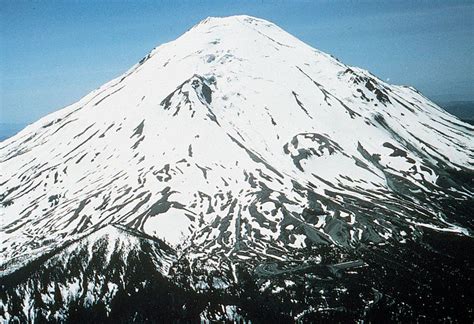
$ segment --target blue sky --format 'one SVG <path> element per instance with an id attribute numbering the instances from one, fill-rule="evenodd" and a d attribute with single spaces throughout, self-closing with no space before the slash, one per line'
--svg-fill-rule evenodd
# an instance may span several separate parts
<path id="1" fill-rule="evenodd" d="M 392 83 L 413 85 L 435 100 L 474 100 L 474 1 L 305 1 L 301 0 L 285 1 L 203 1 L 89 1 L 85 0 L 55 1 L 20 1 L 0 0 L 0 123 L 28 123 L 77 100 L 102 84 L 124 72 L 157 45 L 174 39 L 207 16 L 224 16 L 238 14 L 247 14 L 270 20 L 309 44 L 338 58 L 344 63 L 361 67 Z"/>

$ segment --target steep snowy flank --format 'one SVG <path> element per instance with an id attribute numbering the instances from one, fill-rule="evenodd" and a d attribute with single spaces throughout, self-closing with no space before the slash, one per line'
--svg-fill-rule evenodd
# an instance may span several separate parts
<path id="1" fill-rule="evenodd" d="M 473 219 L 474 128 L 450 115 L 412 88 L 387 84 L 366 71 L 348 66 L 300 41 L 270 22 L 247 16 L 235 16 L 226 18 L 207 18 L 173 42 L 159 46 L 123 75 L 109 82 L 72 105 L 47 116 L 0 144 L 0 190 L 1 272 L 7 275 L 38 258 L 112 225 L 163 240 L 175 249 L 175 255 L 189 260 L 191 266 L 205 264 L 232 272 L 236 263 L 259 264 L 263 262 L 292 260 L 312 246 L 329 246 L 347 249 L 415 241 L 426 229 L 472 237 L 474 228 Z M 237 306 L 230 305 L 223 307 L 223 313 L 230 312 Z"/>
<path id="2" fill-rule="evenodd" d="M 232 248 L 242 238 L 254 244 L 271 239 L 282 242 L 283 250 L 299 235 L 314 232 L 325 241 L 348 245 L 366 238 L 376 242 L 389 237 L 401 240 L 400 234 L 391 230 L 393 220 L 406 222 L 405 232 L 411 233 L 419 225 L 468 233 L 470 229 L 457 227 L 439 215 L 431 196 L 453 194 L 461 200 L 472 197 L 471 189 L 441 183 L 445 170 L 473 170 L 473 128 L 449 115 L 411 88 L 388 85 L 365 71 L 347 66 L 299 41 L 271 23 L 245 16 L 211 18 L 202 22 L 175 41 L 158 47 L 123 76 L 110 82 L 73 105 L 44 118 L 1 144 L 2 232 L 4 261 L 22 260 L 23 256 L 43 252 L 61 241 L 110 223 L 123 224 L 177 244 L 190 235 L 201 244 L 219 243 L 218 247 Z M 388 200 L 394 217 L 378 224 L 355 208 L 344 207 L 344 200 L 363 200 L 369 204 Z M 322 210 L 309 222 L 300 216 L 315 203 Z M 309 228 L 288 231 L 286 224 L 294 223 Z M 338 227 L 332 234 L 325 226 L 337 220 Z M 225 242 L 217 239 L 221 235 L 227 236 Z"/>

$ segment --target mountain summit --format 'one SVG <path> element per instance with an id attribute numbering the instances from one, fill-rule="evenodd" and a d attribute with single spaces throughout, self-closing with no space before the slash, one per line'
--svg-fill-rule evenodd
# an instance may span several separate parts
<path id="1" fill-rule="evenodd" d="M 1 294 L 0 315 L 7 320 L 71 320 L 92 311 L 97 320 L 136 320 L 135 304 L 143 322 L 154 316 L 164 319 L 238 320 L 279 318 L 291 321 L 330 318 L 375 318 L 386 311 L 398 321 L 406 316 L 456 316 L 456 303 L 444 310 L 429 308 L 442 297 L 423 275 L 415 274 L 421 269 L 438 281 L 445 270 L 454 272 L 470 262 L 456 256 L 456 250 L 472 247 L 473 223 L 474 128 L 452 116 L 411 87 L 389 85 L 365 70 L 345 65 L 329 55 L 312 48 L 268 21 L 247 16 L 205 19 L 176 40 L 157 47 L 123 75 L 103 85 L 74 104 L 45 117 L 0 144 L 1 260 L 2 284 L 6 291 Z M 421 287 L 412 293 L 390 285 L 411 276 Z M 450 288 L 452 292 L 468 278 L 461 274 Z M 413 304 L 420 295 L 427 303 Z"/>

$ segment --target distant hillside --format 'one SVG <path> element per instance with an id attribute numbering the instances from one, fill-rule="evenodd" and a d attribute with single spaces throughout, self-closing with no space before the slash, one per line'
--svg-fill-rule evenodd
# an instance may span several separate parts
<path id="1" fill-rule="evenodd" d="M 451 101 L 449 102 L 439 102 L 438 105 L 439 105 L 445 109 L 445 110 L 461 119 L 471 123 L 471 124 L 474 123 L 474 101 Z"/>

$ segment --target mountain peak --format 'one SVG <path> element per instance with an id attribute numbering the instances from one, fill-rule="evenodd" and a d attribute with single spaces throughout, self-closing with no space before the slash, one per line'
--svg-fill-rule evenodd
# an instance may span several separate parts
<path id="1" fill-rule="evenodd" d="M 70 246 L 75 258 L 69 266 L 76 269 L 82 255 L 89 260 L 113 260 L 113 244 L 105 244 L 102 237 L 132 233 L 126 248 L 153 267 L 161 261 L 173 285 L 187 282 L 190 292 L 233 287 L 225 292 L 237 294 L 227 300 L 239 300 L 240 280 L 251 280 L 256 290 L 281 292 L 298 287 L 287 299 L 297 298 L 298 303 L 289 303 L 288 316 L 304 315 L 307 309 L 341 309 L 339 294 L 356 290 L 348 300 L 365 300 L 354 313 L 364 314 L 382 298 L 379 292 L 367 284 L 381 279 L 386 263 L 367 281 L 367 267 L 388 257 L 373 254 L 388 247 L 397 252 L 421 238 L 426 231 L 472 238 L 473 127 L 456 119 L 410 88 L 387 84 L 363 70 L 347 66 L 309 46 L 269 22 L 248 15 L 206 19 L 174 41 L 158 47 L 123 75 L 109 82 L 76 103 L 43 118 L 0 145 L 1 276 L 26 267 L 20 274 L 32 273 L 37 260 L 56 258 L 48 265 L 56 269 L 69 253 L 58 253 Z M 39 303 L 47 315 L 57 311 L 61 296 L 59 284 L 53 297 L 43 298 L 50 288 L 19 288 L 14 284 L 9 286 L 8 294 L 25 296 L 25 307 L 15 298 L 8 311 L 25 322 L 34 321 L 27 305 L 36 301 L 52 300 L 54 305 Z M 423 260 L 400 279 L 433 268 Z M 125 286 L 129 276 L 113 275 L 114 286 Z M 82 245 L 93 246 L 103 246 L 93 253 L 80 253 Z M 361 275 L 341 282 L 346 269 Z M 84 291 L 68 301 L 73 304 L 90 295 Z M 1 309 L 10 302 L 1 296 L 0 316 L 11 314 Z M 284 275 L 295 281 L 280 289 Z M 95 285 L 78 279 L 77 289 Z M 389 273 L 397 273 L 413 265 L 406 263 Z M 108 262 L 112 274 L 116 266 L 125 262 Z M 336 285 L 309 290 L 334 281 Z M 357 277 L 355 286 L 343 286 Z M 392 288 L 383 292 L 395 297 Z M 72 285 L 68 277 L 61 285 Z M 166 246 L 166 253 L 157 253 Z"/>
<path id="2" fill-rule="evenodd" d="M 210 16 L 206 18 L 199 22 L 196 26 L 206 24 L 223 24 L 231 22 L 239 22 L 256 23 L 260 23 L 273 24 L 268 21 L 263 19 L 247 15 L 232 15 L 230 16 Z"/>
<path id="3" fill-rule="evenodd" d="M 297 40 L 274 24 L 266 20 L 246 15 L 234 15 L 236 16 L 218 17 L 208 17 L 200 22 L 190 29 L 190 32 L 199 31 L 203 33 L 220 34 L 226 37 L 245 40 L 245 37 L 249 37 L 253 41 L 255 37 L 252 37 L 251 34 L 260 34 L 260 36 L 265 36 L 267 31 L 276 36 L 277 41 L 280 37 L 287 38 L 290 36 L 293 40 Z"/>

